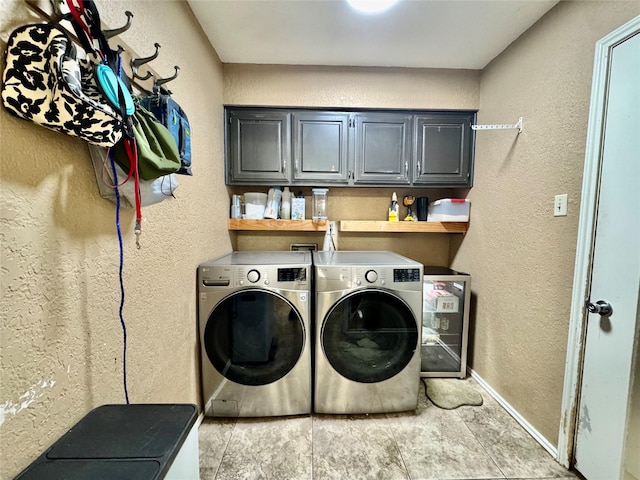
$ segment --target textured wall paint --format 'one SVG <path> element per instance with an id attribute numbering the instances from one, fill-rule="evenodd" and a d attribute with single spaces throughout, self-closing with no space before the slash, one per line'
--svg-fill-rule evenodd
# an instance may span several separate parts
<path id="1" fill-rule="evenodd" d="M 251 65 L 224 64 L 224 102 L 228 105 L 254 105 L 365 108 L 450 109 L 478 109 L 479 83 L 480 72 L 468 70 L 390 68 L 377 68 Z"/>
<path id="2" fill-rule="evenodd" d="M 0 239 L 1 287 L 0 478 L 12 478 L 86 413 L 100 404 L 125 402 L 122 385 L 122 333 L 119 320 L 118 243 L 114 222 L 115 205 L 99 196 L 86 143 L 10 116 L 4 108 L 0 108 Z M 181 67 L 179 78 L 168 85 L 189 116 L 193 133 L 193 177 L 180 176 L 175 198 L 143 209 L 142 250 L 135 250 L 132 210 L 122 211 L 126 299 L 124 311 L 128 337 L 128 387 L 131 402 L 199 402 L 195 276 L 197 264 L 232 250 L 227 228 L 228 194 L 223 177 L 222 67 L 185 2 L 98 1 L 103 23 L 118 28 L 124 21 L 124 9 L 134 12 L 133 27 L 121 37 L 140 57 L 152 54 L 154 41 L 163 45 L 159 57 L 151 64 L 162 76 L 171 76 L 175 64 Z M 0 50 L 4 50 L 9 33 L 17 26 L 37 20 L 20 0 L 1 0 Z"/>
<path id="3" fill-rule="evenodd" d="M 471 227 L 463 242 L 452 240 L 452 267 L 472 272 L 475 313 L 471 336 L 471 366 L 543 435 L 556 445 L 559 426 L 581 189 L 595 42 L 640 13 L 640 2 L 561 2 L 506 50 L 482 72 L 478 123 L 515 123 L 520 116 L 524 117 L 524 132 L 518 136 L 515 131 L 481 131 L 476 138 L 475 186 L 468 194 L 473 206 Z M 568 217 L 552 217 L 554 194 L 568 193 Z"/>
<path id="4" fill-rule="evenodd" d="M 440 70 L 418 69 L 283 66 L 225 64 L 224 69 L 224 104 L 231 105 L 342 108 L 358 108 L 476 110 L 479 104 L 479 72 L 466 70 Z M 328 201 L 329 218 L 333 220 L 386 220 L 392 192 L 396 191 L 401 202 L 402 195 L 427 196 L 432 200 L 445 197 L 464 196 L 465 192 L 448 189 L 360 188 L 329 188 Z M 452 234 L 388 234 L 339 232 L 339 250 L 390 250 L 412 258 L 424 264 L 442 266 L 448 264 L 449 241 Z M 316 243 L 322 248 L 323 235 L 314 234 L 294 235 L 243 232 L 235 234 L 234 246 L 241 250 L 289 249 L 291 243 L 302 242 Z M 311 190 L 302 189 L 307 201 L 307 218 L 310 218 Z M 267 191 L 263 188 L 234 188 L 234 194 L 249 191 Z M 401 206 L 401 214 L 406 214 L 405 207 Z"/>

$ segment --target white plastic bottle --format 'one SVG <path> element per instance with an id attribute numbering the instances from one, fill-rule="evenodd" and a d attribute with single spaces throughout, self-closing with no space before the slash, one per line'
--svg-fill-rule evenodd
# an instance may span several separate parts
<path id="1" fill-rule="evenodd" d="M 282 194 L 282 198 L 280 210 L 280 218 L 288 220 L 291 219 L 291 199 L 292 195 L 289 189 L 289 187 L 285 187 Z"/>
<path id="2" fill-rule="evenodd" d="M 267 206 L 264 214 L 264 218 L 269 219 L 277 219 L 280 207 L 280 204 L 282 195 L 282 191 L 280 187 L 273 187 L 269 189 L 268 194 Z"/>

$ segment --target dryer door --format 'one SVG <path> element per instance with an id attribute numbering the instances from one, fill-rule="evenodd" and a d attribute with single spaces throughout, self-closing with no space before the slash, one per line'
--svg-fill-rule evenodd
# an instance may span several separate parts
<path id="1" fill-rule="evenodd" d="M 401 298 L 382 290 L 368 289 L 354 292 L 338 300 L 324 318 L 321 334 L 321 347 L 328 361 L 337 372 L 348 379 L 362 383 L 371 383 L 384 381 L 396 375 L 406 367 L 416 352 L 418 341 L 418 324 L 410 308 Z"/>
<path id="2" fill-rule="evenodd" d="M 305 333 L 303 321 L 297 309 L 284 297 L 266 290 L 251 289 L 237 292 L 225 298 L 214 308 L 207 321 L 204 334 L 204 347 L 211 363 L 221 375 L 234 382 L 244 385 L 265 385 L 283 378 L 296 364 L 303 350 Z"/>

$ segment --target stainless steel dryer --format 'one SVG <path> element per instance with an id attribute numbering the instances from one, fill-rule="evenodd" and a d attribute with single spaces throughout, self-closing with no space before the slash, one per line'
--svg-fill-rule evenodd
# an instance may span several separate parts
<path id="1" fill-rule="evenodd" d="M 315 277 L 315 376 L 314 411 L 320 413 L 379 413 L 411 410 L 417 407 L 420 372 L 420 333 L 421 329 L 423 265 L 393 252 L 334 251 L 313 253 Z"/>
<path id="2" fill-rule="evenodd" d="M 198 304 L 202 370 L 201 376 L 205 415 L 225 417 L 255 417 L 303 414 L 311 412 L 311 351 L 310 347 L 311 293 L 310 288 L 312 271 L 311 252 L 234 252 L 219 259 L 202 264 L 198 269 Z"/>

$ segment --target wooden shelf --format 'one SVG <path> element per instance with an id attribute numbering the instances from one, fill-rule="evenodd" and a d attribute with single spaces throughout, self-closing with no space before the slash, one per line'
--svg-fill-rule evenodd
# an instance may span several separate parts
<path id="1" fill-rule="evenodd" d="M 339 230 L 345 232 L 387 232 L 391 233 L 395 232 L 402 233 L 466 233 L 468 225 L 466 222 L 426 222 L 400 221 L 396 222 L 382 221 L 363 221 L 341 220 Z"/>
<path id="2" fill-rule="evenodd" d="M 322 232 L 326 231 L 327 227 L 326 221 L 322 224 L 308 220 L 286 220 L 264 219 L 229 219 L 229 230 L 240 231 L 291 231 Z"/>
<path id="3" fill-rule="evenodd" d="M 339 223 L 339 231 L 346 232 L 370 232 L 403 233 L 466 233 L 469 224 L 465 222 L 409 222 L 369 221 L 343 220 Z M 309 220 L 289 220 L 255 219 L 246 220 L 240 219 L 229 219 L 228 228 L 234 231 L 273 231 L 324 232 L 327 228 L 326 222 L 322 224 Z"/>

